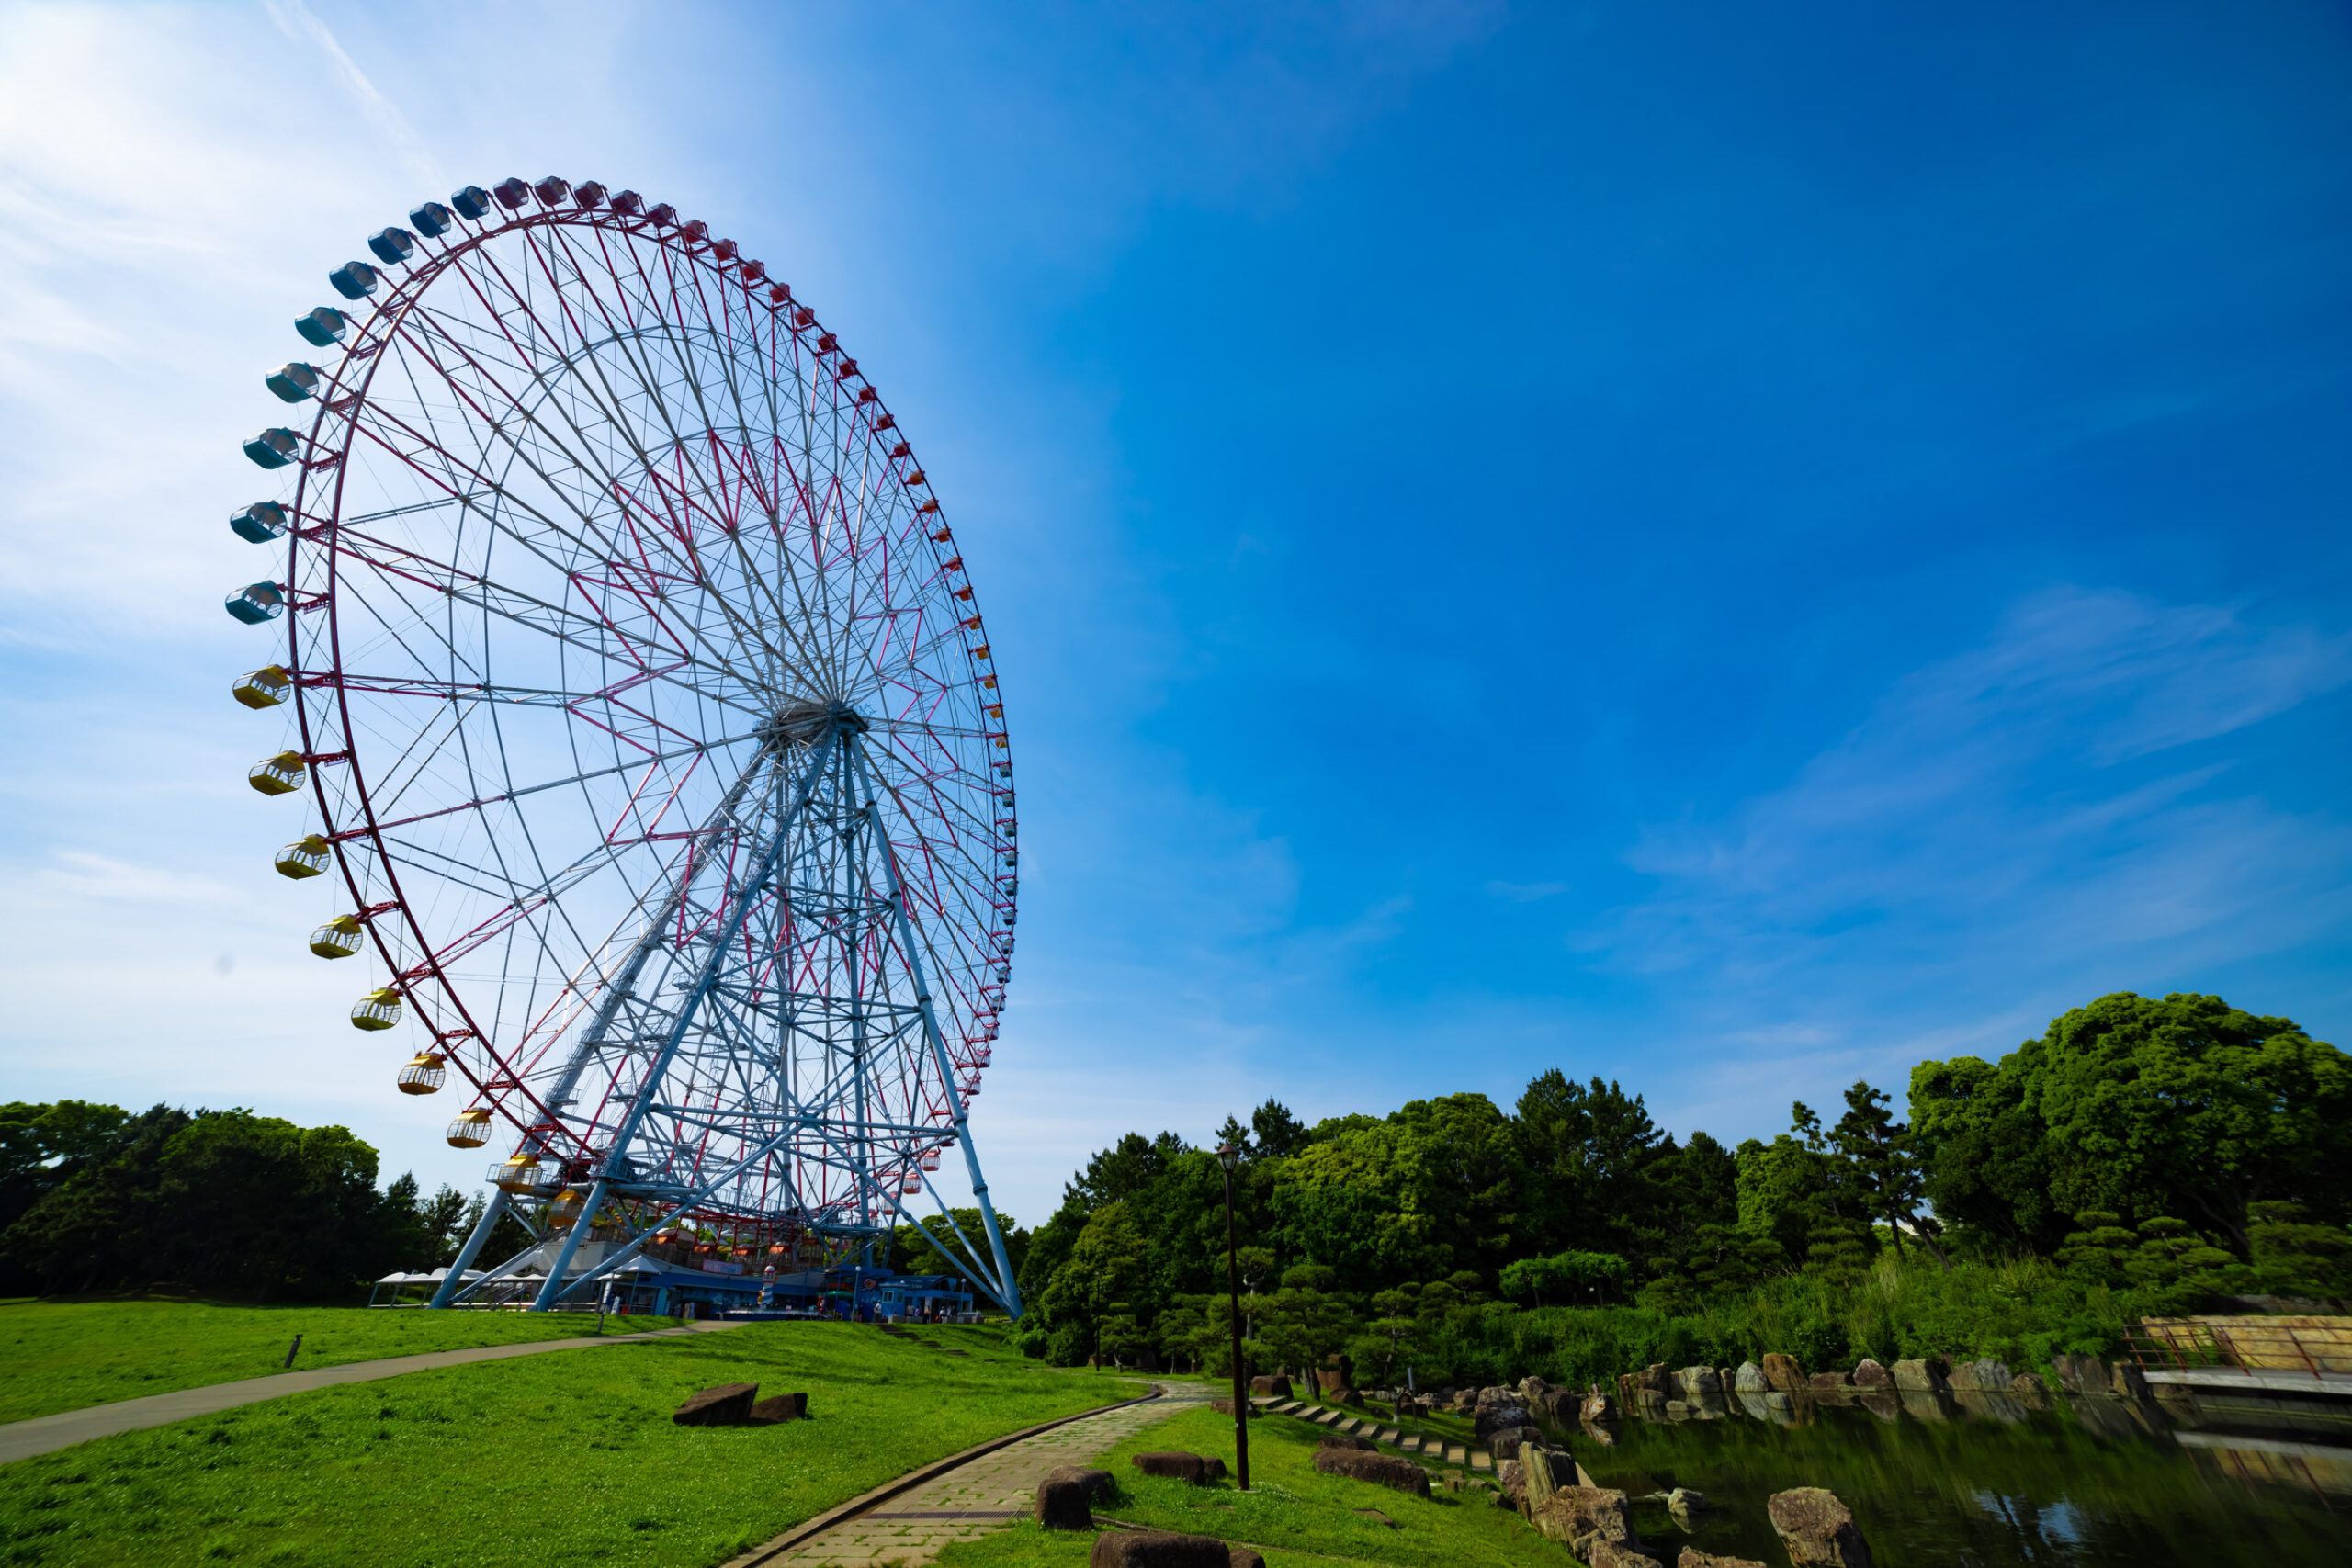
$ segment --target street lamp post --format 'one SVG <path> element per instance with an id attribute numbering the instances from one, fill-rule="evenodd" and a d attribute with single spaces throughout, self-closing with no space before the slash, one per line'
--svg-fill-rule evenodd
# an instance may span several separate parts
<path id="1" fill-rule="evenodd" d="M 1216 1152 L 1224 1171 L 1228 1247 L 1228 1277 L 1231 1337 L 1233 1404 L 1236 1430 L 1238 1486 L 1242 1492 L 1250 1489 L 1249 1452 L 1247 1422 L 1250 1409 L 1246 1388 L 1246 1373 L 1242 1352 L 1242 1325 L 1238 1303 L 1238 1283 L 1233 1206 L 1233 1180 L 1239 1156 L 1237 1146 L 1225 1143 Z"/>

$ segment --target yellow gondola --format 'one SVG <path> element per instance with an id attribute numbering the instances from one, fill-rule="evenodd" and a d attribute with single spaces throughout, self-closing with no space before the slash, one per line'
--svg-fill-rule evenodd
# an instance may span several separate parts
<path id="1" fill-rule="evenodd" d="M 585 1193 L 567 1189 L 557 1193 L 549 1201 L 547 1211 L 548 1224 L 568 1226 L 575 1223 L 585 1207 Z"/>
<path id="2" fill-rule="evenodd" d="M 300 880 L 322 874 L 331 863 L 331 848 L 323 837 L 314 834 L 281 850 L 273 862 L 275 869 L 284 877 Z"/>
<path id="3" fill-rule="evenodd" d="M 243 676 L 232 686 L 232 696 L 241 704 L 254 709 L 264 709 L 282 704 L 291 693 L 293 678 L 282 666 L 272 665 Z"/>
<path id="4" fill-rule="evenodd" d="M 386 986 L 369 993 L 352 1008 L 349 1020 L 356 1029 L 372 1032 L 390 1029 L 400 1021 L 403 1010 L 399 991 Z M 410 1092 L 431 1092 L 427 1089 Z M 438 1088 L 437 1078 L 433 1086 Z"/>
<path id="5" fill-rule="evenodd" d="M 249 783 L 254 789 L 266 795 L 276 795 L 294 792 L 301 788 L 307 778 L 307 767 L 301 754 L 288 750 L 254 765 L 248 773 Z"/>
<path id="6" fill-rule="evenodd" d="M 491 1179 L 493 1184 L 509 1192 L 527 1190 L 537 1186 L 540 1179 L 540 1166 L 537 1154 L 520 1152 L 510 1156 L 492 1172 Z"/>
<path id="7" fill-rule="evenodd" d="M 437 1054 L 428 1052 L 418 1054 L 399 1072 L 395 1085 L 403 1094 L 419 1095 L 437 1092 L 446 1079 L 446 1058 Z"/>
<path id="8" fill-rule="evenodd" d="M 487 1110 L 476 1108 L 461 1111 L 452 1122 L 447 1130 L 446 1140 L 450 1146 L 460 1148 L 477 1148 L 488 1143 L 491 1114 Z"/>
<path id="9" fill-rule="evenodd" d="M 364 943 L 362 922 L 356 915 L 339 915 L 311 933 L 309 945 L 313 953 L 327 959 L 346 958 L 359 953 Z"/>

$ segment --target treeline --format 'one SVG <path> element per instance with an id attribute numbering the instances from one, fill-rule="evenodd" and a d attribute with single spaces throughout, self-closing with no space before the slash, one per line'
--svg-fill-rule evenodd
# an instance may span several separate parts
<path id="1" fill-rule="evenodd" d="M 1788 1133 L 1730 1148 L 1702 1131 L 1678 1140 L 1615 1082 L 1540 1073 L 1507 1111 L 1476 1093 L 1412 1102 L 1385 1117 L 1348 1114 L 1307 1127 L 1272 1100 L 1217 1134 L 1241 1152 L 1235 1187 L 1248 1357 L 1260 1367 L 1303 1367 L 1344 1351 L 1374 1386 L 1413 1365 L 1423 1382 L 1539 1373 L 1564 1382 L 1637 1365 L 1781 1348 L 1828 1364 L 1856 1346 L 1910 1354 L 2006 1348 L 2034 1365 L 2054 1349 L 2108 1350 L 2126 1318 L 2239 1293 L 2352 1295 L 2352 1059 L 2282 1018 L 2254 1017 L 2211 997 L 2121 994 L 2069 1012 L 1996 1064 L 1966 1057 L 1921 1063 L 1910 1077 L 1907 1122 L 1881 1089 L 1857 1082 L 1832 1120 L 1798 1102 Z M 1224 1176 L 1214 1152 L 1167 1134 L 1126 1136 L 1073 1178 L 1060 1210 L 1029 1238 L 1022 1270 L 1027 1348 L 1059 1363 L 1163 1356 L 1223 1369 L 1226 1359 Z"/>
<path id="2" fill-rule="evenodd" d="M 378 1151 L 341 1127 L 305 1128 L 243 1110 L 190 1111 L 162 1105 L 135 1114 L 115 1106 L 69 1100 L 0 1105 L 0 1292 L 53 1293 L 169 1286 L 258 1299 L 344 1296 L 364 1280 L 446 1264 L 481 1211 L 481 1201 L 445 1186 L 428 1200 L 407 1174 L 378 1192 Z"/>

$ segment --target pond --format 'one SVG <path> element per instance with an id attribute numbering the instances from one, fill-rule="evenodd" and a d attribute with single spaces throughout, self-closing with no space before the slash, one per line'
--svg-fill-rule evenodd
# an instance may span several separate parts
<path id="1" fill-rule="evenodd" d="M 2339 1567 L 2352 1561 L 2352 1401 L 2177 1397 L 2149 1404 L 2049 1394 L 2028 1404 L 2007 1395 L 1910 1395 L 1769 1409 L 1756 1394 L 1719 1403 L 1697 1419 L 1623 1421 L 1563 1438 L 1595 1482 L 1641 1500 L 1679 1486 L 1704 1493 L 1710 1506 L 1682 1529 L 1660 1499 L 1634 1502 L 1635 1524 L 1648 1550 L 1672 1564 L 1683 1546 L 1777 1564 L 1787 1561 L 1766 1517 L 1769 1495 L 1795 1486 L 1825 1486 L 1847 1504 L 1882 1566 L 2113 1565 L 2117 1568 Z"/>

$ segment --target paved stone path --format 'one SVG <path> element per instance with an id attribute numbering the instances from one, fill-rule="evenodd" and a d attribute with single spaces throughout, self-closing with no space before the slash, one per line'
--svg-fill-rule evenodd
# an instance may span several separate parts
<path id="1" fill-rule="evenodd" d="M 1164 1397 L 1080 1418 L 994 1450 L 902 1492 L 781 1553 L 763 1547 L 728 1565 L 791 1564 L 918 1565 L 934 1562 L 943 1547 L 1031 1517 L 1037 1484 L 1056 1467 L 1095 1461 L 1125 1437 L 1180 1412 L 1204 1406 L 1216 1393 L 1199 1384 L 1169 1384 Z"/>
<path id="2" fill-rule="evenodd" d="M 424 1353 L 301 1371 L 215 1384 L 123 1401 L 0 1425 L 0 1464 L 123 1432 L 154 1427 L 320 1388 L 390 1378 L 419 1371 L 746 1326 L 743 1323 L 718 1321 L 637 1334 L 588 1337 Z"/>

